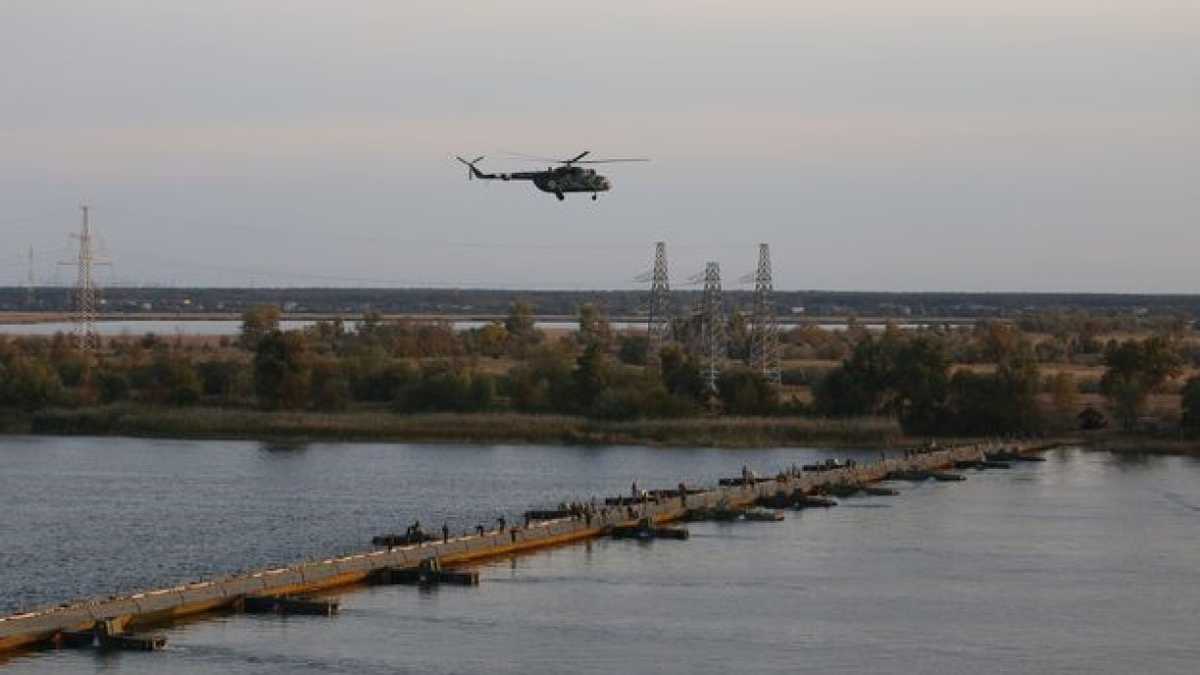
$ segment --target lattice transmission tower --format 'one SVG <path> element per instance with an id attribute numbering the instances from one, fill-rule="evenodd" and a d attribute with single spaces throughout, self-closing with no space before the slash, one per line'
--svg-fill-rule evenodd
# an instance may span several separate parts
<path id="1" fill-rule="evenodd" d="M 648 306 L 647 333 L 647 365 L 656 368 L 660 366 L 660 356 L 662 348 L 671 340 L 672 322 L 672 314 L 670 298 L 670 289 L 665 242 L 656 242 L 654 262 L 650 277 L 650 296 Z"/>
<path id="2" fill-rule="evenodd" d="M 769 245 L 763 242 L 759 247 L 759 255 L 757 268 L 754 279 L 755 285 L 753 311 L 751 322 L 751 349 L 750 360 L 752 368 L 763 375 L 771 383 L 778 386 L 781 382 L 780 354 L 779 345 L 779 327 L 772 295 L 773 291 L 772 272 Z"/>
<path id="3" fill-rule="evenodd" d="M 89 219 L 89 206 L 81 206 L 82 220 L 80 233 L 70 235 L 79 241 L 79 247 L 76 259 L 61 262 L 58 264 L 75 266 L 77 270 L 76 284 L 73 291 L 75 332 L 76 344 L 83 354 L 85 363 L 90 365 L 93 355 L 100 345 L 100 340 L 96 327 L 96 319 L 98 290 L 93 277 L 94 266 L 109 264 L 107 260 L 97 256 L 95 250 L 94 235 L 91 229 Z"/>
<path id="4" fill-rule="evenodd" d="M 704 275 L 704 288 L 700 306 L 702 353 L 704 361 L 703 374 L 706 386 L 711 393 L 717 393 L 717 383 L 721 365 L 726 353 L 726 330 L 719 262 L 707 262 Z"/>

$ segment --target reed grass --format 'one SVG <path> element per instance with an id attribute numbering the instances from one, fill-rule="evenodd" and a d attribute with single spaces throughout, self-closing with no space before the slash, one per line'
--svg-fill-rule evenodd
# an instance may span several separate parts
<path id="1" fill-rule="evenodd" d="M 597 445 L 632 444 L 727 447 L 793 446 L 815 444 L 874 447 L 900 443 L 904 436 L 895 420 L 876 417 L 841 419 L 795 417 L 715 417 L 619 422 L 594 421 L 583 417 L 510 413 L 441 413 L 406 415 L 380 411 L 355 411 L 336 413 L 304 412 L 272 412 L 240 409 L 115 406 L 64 410 L 47 410 L 33 416 L 30 427 L 33 433 L 142 436 L 184 438 L 224 438 L 423 441 L 560 443 Z"/>

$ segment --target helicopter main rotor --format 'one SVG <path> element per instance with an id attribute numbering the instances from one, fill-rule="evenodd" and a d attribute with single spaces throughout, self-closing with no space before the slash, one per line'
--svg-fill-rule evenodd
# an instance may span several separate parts
<path id="1" fill-rule="evenodd" d="M 516 158 L 527 161 L 547 162 L 564 166 L 571 166 L 577 164 L 594 164 L 628 162 L 643 162 L 650 161 L 649 158 L 614 158 L 592 159 L 582 159 L 591 154 L 591 150 L 585 150 L 574 157 L 569 159 L 557 159 L 524 154 L 522 153 L 506 153 Z"/>

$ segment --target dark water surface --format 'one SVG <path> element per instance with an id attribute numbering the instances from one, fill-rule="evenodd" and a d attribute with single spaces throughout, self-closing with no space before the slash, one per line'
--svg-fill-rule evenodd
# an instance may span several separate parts
<path id="1" fill-rule="evenodd" d="M 41 652 L 0 663 L 9 672 L 211 673 L 624 673 L 839 672 L 849 673 L 1198 672 L 1200 666 L 1200 461 L 1169 457 L 1136 457 L 1066 450 L 1049 453 L 1047 463 L 1016 464 L 1012 470 L 971 473 L 967 483 L 900 485 L 900 497 L 849 499 L 833 510 L 790 513 L 785 523 L 693 524 L 690 542 L 597 541 L 484 565 L 481 587 L 421 591 L 390 586 L 343 592 L 341 615 L 330 619 L 224 615 L 166 629 L 169 649 L 160 653 Z M 417 517 L 438 528 L 446 517 L 456 531 L 537 505 L 627 490 L 633 477 L 646 486 L 713 481 L 747 464 L 764 470 L 839 454 L 831 451 L 322 444 L 275 450 L 256 443 L 110 439 L 0 439 L 0 606 L 5 611 L 73 598 L 128 590 L 362 548 L 370 536 Z"/>

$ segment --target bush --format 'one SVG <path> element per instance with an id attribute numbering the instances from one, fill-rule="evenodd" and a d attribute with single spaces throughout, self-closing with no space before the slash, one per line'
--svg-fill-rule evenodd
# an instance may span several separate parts
<path id="1" fill-rule="evenodd" d="M 160 353 L 148 368 L 149 393 L 152 401 L 182 406 L 196 403 L 202 395 L 202 383 L 188 358 L 167 353 Z"/>
<path id="2" fill-rule="evenodd" d="M 770 384 L 762 374 L 748 369 L 734 369 L 721 373 L 718 379 L 718 394 L 726 412 L 738 415 L 768 415 L 777 412 L 779 407 L 778 390 Z"/>
<path id="3" fill-rule="evenodd" d="M 589 416 L 606 420 L 629 420 L 643 417 L 646 400 L 645 394 L 637 389 L 625 387 L 618 389 L 606 389 L 598 396 L 589 412 Z"/>
<path id="4" fill-rule="evenodd" d="M 28 411 L 34 411 L 63 400 L 63 389 L 57 373 L 45 362 L 39 359 L 21 358 L 14 358 L 5 366 L 0 368 L 0 406 L 18 408 Z"/>
<path id="5" fill-rule="evenodd" d="M 336 360 L 322 360 L 313 364 L 311 380 L 312 387 L 311 398 L 313 405 L 316 409 L 330 411 L 345 410 L 350 400 L 350 389 L 348 381 L 343 375 Z"/>
<path id="6" fill-rule="evenodd" d="M 495 394 L 495 381 L 490 375 L 471 373 L 442 364 L 436 364 L 426 369 L 421 376 L 399 399 L 397 409 L 406 412 L 436 411 L 457 412 L 480 412 L 488 409 L 493 405 Z"/>
<path id="7" fill-rule="evenodd" d="M 128 376 L 123 372 L 108 370 L 101 370 L 96 376 L 96 384 L 100 400 L 105 403 L 111 403 L 128 399 L 131 392 L 131 384 Z"/>
<path id="8" fill-rule="evenodd" d="M 311 393 L 311 365 L 304 336 L 298 333 L 275 330 L 262 337 L 258 344 L 254 361 L 254 373 L 255 389 L 260 405 L 270 409 L 281 408 L 301 408 L 305 406 Z"/>
<path id="9" fill-rule="evenodd" d="M 201 381 L 202 392 L 205 396 L 232 399 L 239 391 L 242 377 L 246 369 L 244 364 L 230 360 L 208 360 L 196 364 L 195 368 Z"/>
<path id="10" fill-rule="evenodd" d="M 575 406 L 575 383 L 572 375 L 573 367 L 567 356 L 551 348 L 547 348 L 534 355 L 532 359 L 513 368 L 509 373 L 507 387 L 515 409 L 526 412 L 571 412 Z"/>
<path id="11" fill-rule="evenodd" d="M 643 366 L 647 364 L 648 354 L 648 338 L 644 335 L 619 335 L 618 359 L 625 364 Z"/>
<path id="12" fill-rule="evenodd" d="M 1188 379 L 1182 390 L 1181 413 L 1181 425 L 1190 432 L 1194 433 L 1200 430 L 1200 377 L 1193 377 Z"/>

